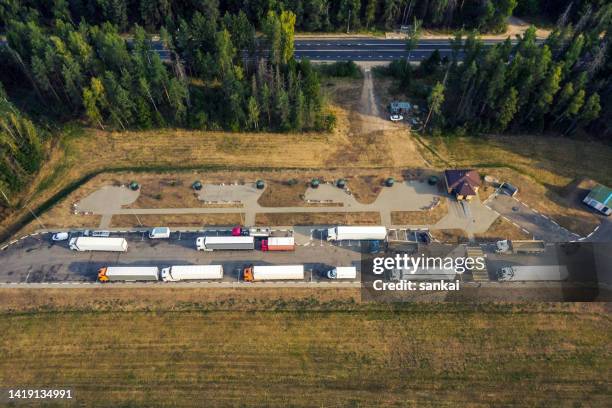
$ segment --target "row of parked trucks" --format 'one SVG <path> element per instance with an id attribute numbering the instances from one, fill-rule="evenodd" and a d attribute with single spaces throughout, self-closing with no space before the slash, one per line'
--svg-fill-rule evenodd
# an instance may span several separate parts
<path id="1" fill-rule="evenodd" d="M 247 228 L 237 227 L 232 230 L 232 236 L 204 236 L 196 238 L 196 249 L 204 251 L 225 250 L 255 250 L 256 239 L 261 239 L 261 251 L 295 251 L 295 240 L 293 236 L 272 237 L 270 228 Z M 327 230 L 327 241 L 358 240 L 384 240 L 387 236 L 387 229 L 383 226 L 338 226 Z M 101 251 L 124 252 L 129 248 L 125 238 L 80 236 L 71 238 L 69 242 L 70 249 L 78 251 Z M 165 237 L 169 237 L 169 231 Z"/>
<path id="2" fill-rule="evenodd" d="M 160 281 L 168 282 L 191 281 L 222 280 L 224 272 L 222 265 L 177 265 L 161 269 L 161 274 L 158 267 L 152 266 L 111 266 L 101 268 L 98 272 L 98 278 L 99 282 L 128 281 Z M 249 265 L 242 270 L 242 277 L 244 281 L 249 282 L 275 280 L 279 281 L 288 280 L 303 280 L 305 271 L 304 265 Z M 330 279 L 355 279 L 357 275 L 356 267 L 336 267 L 326 272 L 326 276 Z"/>

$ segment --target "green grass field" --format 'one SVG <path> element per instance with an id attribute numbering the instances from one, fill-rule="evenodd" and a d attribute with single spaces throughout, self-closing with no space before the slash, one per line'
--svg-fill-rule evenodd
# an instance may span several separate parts
<path id="1" fill-rule="evenodd" d="M 257 301 L 237 296 L 237 305 L 228 299 L 195 307 L 191 304 L 175 309 L 153 306 L 118 312 L 105 311 L 101 302 L 95 309 L 69 309 L 34 313 L 4 312 L 0 317 L 0 382 L 5 386 L 67 386 L 75 388 L 75 402 L 84 406 L 438 406 L 609 406 L 612 397 L 610 378 L 612 363 L 610 346 L 611 320 L 604 308 L 567 308 L 555 306 L 520 306 L 410 305 L 401 309 L 352 303 L 315 303 L 306 310 L 294 301 Z M 103 300 L 107 309 L 124 310 L 128 302 Z"/>

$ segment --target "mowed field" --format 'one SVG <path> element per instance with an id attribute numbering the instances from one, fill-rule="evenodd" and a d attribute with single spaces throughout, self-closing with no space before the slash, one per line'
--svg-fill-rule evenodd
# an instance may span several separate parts
<path id="1" fill-rule="evenodd" d="M 44 295 L 24 290 L 17 301 L 15 292 L 3 291 L 0 296 L 5 299 L 0 316 L 0 382 L 5 386 L 73 386 L 76 404 L 87 406 L 378 406 L 609 406 L 612 397 L 610 379 L 612 363 L 609 337 L 612 325 L 604 305 L 513 305 L 411 304 L 394 307 L 352 302 L 355 291 L 343 294 L 336 290 L 288 295 L 271 289 L 257 295 L 227 290 L 217 297 L 212 290 L 200 297 L 186 295 L 187 290 L 173 290 L 169 296 L 152 296 L 151 290 L 135 289 L 147 301 L 131 300 L 126 296 L 112 297 L 112 290 L 94 290 L 101 295 L 97 301 L 88 300 L 92 292 L 74 292 L 64 304 L 58 291 Z M 39 300 L 47 295 L 47 304 Z"/>

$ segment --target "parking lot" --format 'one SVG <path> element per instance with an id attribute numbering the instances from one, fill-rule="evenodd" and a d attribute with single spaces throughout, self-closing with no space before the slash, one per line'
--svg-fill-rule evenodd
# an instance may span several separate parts
<path id="1" fill-rule="evenodd" d="M 536 239 L 544 240 L 548 242 L 568 242 L 577 240 L 580 236 L 562 227 L 553 220 L 531 208 L 514 198 L 502 193 L 493 195 L 484 203 L 490 208 L 498 213 L 509 221 L 533 236 Z"/>
<path id="2" fill-rule="evenodd" d="M 12 244 L 0 253 L 0 282 L 42 283 L 61 282 L 95 282 L 100 267 L 115 265 L 134 266 L 157 266 L 161 268 L 174 265 L 197 264 L 222 264 L 224 268 L 224 281 L 239 281 L 243 267 L 250 264 L 305 264 L 305 281 L 328 280 L 322 274 L 336 266 L 359 266 L 361 245 L 359 241 L 345 241 L 333 246 L 325 240 L 323 229 L 303 229 L 295 232 L 297 246 L 295 252 L 263 252 L 257 249 L 253 251 L 196 251 L 195 246 L 196 236 L 209 235 L 229 235 L 230 230 L 208 230 L 204 232 L 172 232 L 170 239 L 150 240 L 145 232 L 115 233 L 111 235 L 125 237 L 128 242 L 128 251 L 124 253 L 100 252 L 81 252 L 73 251 L 68 248 L 68 241 L 52 242 L 50 233 L 28 237 Z"/>

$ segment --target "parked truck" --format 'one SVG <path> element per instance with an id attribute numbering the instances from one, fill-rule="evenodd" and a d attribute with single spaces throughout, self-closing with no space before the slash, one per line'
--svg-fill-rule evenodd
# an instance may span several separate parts
<path id="1" fill-rule="evenodd" d="M 110 237 L 75 237 L 70 239 L 69 244 L 69 249 L 77 251 L 98 251 L 121 252 L 126 252 L 128 248 L 127 242 L 124 238 Z"/>
<path id="2" fill-rule="evenodd" d="M 546 248 L 545 242 L 540 240 L 502 240 L 496 242 L 496 252 L 501 253 L 526 254 L 535 254 L 544 252 Z"/>
<path id="3" fill-rule="evenodd" d="M 202 280 L 223 279 L 223 269 L 222 265 L 177 265 L 161 269 L 161 279 L 165 282 L 173 282 L 189 280 Z"/>
<path id="4" fill-rule="evenodd" d="M 254 237 L 248 236 L 207 236 L 205 237 L 198 237 L 196 240 L 196 246 L 197 250 L 211 251 L 216 250 L 253 250 L 255 247 Z"/>
<path id="5" fill-rule="evenodd" d="M 110 266 L 99 269 L 98 274 L 98 279 L 100 282 L 119 281 L 157 281 L 159 278 L 159 270 L 157 267 L 145 266 Z"/>
<path id="6" fill-rule="evenodd" d="M 355 279 L 357 275 L 356 267 L 349 266 L 351 267 L 337 267 L 327 272 L 327 277 L 330 279 Z"/>
<path id="7" fill-rule="evenodd" d="M 270 238 L 262 240 L 261 247 L 262 251 L 295 251 L 295 242 L 294 237 L 270 237 Z"/>
<path id="8" fill-rule="evenodd" d="M 387 229 L 383 226 L 338 226 L 333 228 L 329 228 L 327 234 L 327 241 L 353 240 L 384 240 L 387 236 Z"/>
<path id="9" fill-rule="evenodd" d="M 277 265 L 255 266 L 251 265 L 244 268 L 243 273 L 243 277 L 244 281 L 248 282 L 272 280 L 304 280 L 304 265 Z"/>
<path id="10" fill-rule="evenodd" d="M 569 274 L 565 265 L 535 265 L 533 266 L 516 266 L 504 267 L 499 270 L 497 275 L 499 281 L 562 281 L 568 279 Z"/>

